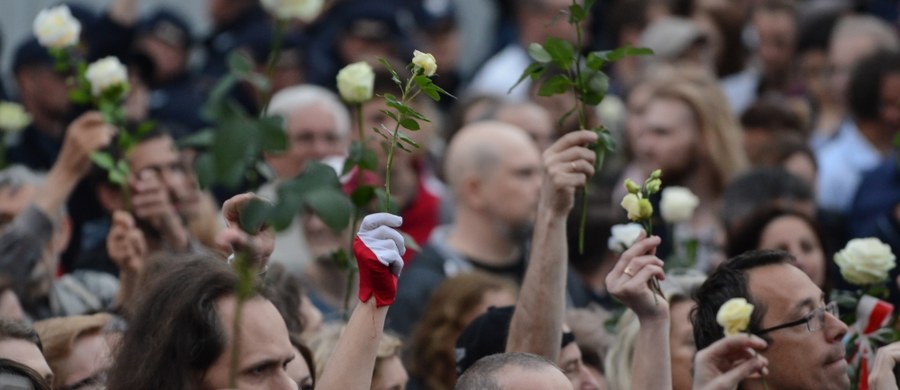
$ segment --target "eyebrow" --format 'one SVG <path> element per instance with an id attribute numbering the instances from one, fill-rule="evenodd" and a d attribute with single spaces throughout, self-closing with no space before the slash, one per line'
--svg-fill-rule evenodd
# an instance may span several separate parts
<path id="1" fill-rule="evenodd" d="M 802 310 L 805 308 L 815 307 L 816 300 L 812 298 L 806 298 L 798 303 L 794 305 L 794 306 L 790 312 L 791 315 L 795 314 L 799 315 L 802 314 Z M 826 299 L 826 295 L 823 291 L 819 297 L 818 301 L 824 302 Z"/>

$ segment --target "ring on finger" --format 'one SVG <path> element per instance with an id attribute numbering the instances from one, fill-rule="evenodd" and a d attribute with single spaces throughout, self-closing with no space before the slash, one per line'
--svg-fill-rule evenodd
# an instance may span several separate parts
<path id="1" fill-rule="evenodd" d="M 627 275 L 631 277 L 635 276 L 634 275 L 634 270 L 630 267 L 626 267 L 624 271 L 623 272 Z"/>
<path id="2" fill-rule="evenodd" d="M 571 162 L 570 163 L 571 167 L 573 171 L 577 171 L 577 166 L 575 162 L 573 161 Z"/>

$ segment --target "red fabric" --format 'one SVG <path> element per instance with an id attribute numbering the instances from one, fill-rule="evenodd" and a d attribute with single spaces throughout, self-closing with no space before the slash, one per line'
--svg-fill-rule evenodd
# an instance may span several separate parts
<path id="1" fill-rule="evenodd" d="M 397 292 L 397 286 L 398 280 L 396 276 L 392 274 L 390 268 L 382 263 L 377 257 L 365 244 L 359 237 L 354 237 L 353 248 L 359 271 L 359 292 L 358 296 L 361 302 L 367 302 L 374 294 L 376 301 L 376 306 L 381 307 L 390 305 L 394 302 Z"/>
<path id="2" fill-rule="evenodd" d="M 424 246 L 433 230 L 439 224 L 440 206 L 440 197 L 429 190 L 425 183 L 425 176 L 417 165 L 416 169 L 418 173 L 417 195 L 410 205 L 398 214 L 403 218 L 403 225 L 398 230 L 412 237 L 419 246 Z M 343 191 L 349 196 L 358 186 L 357 173 L 355 167 L 347 176 L 347 180 L 343 185 Z M 383 186 L 383 180 L 374 173 L 369 171 L 363 171 L 363 184 L 374 186 Z M 404 269 L 410 265 L 417 252 L 408 247 L 403 257 L 405 263 Z"/>
<path id="3" fill-rule="evenodd" d="M 424 177 L 420 174 L 416 199 L 400 215 L 403 219 L 403 224 L 398 230 L 411 236 L 419 246 L 424 246 L 433 230 L 439 224 L 440 198 L 429 190 L 424 182 Z M 417 252 L 408 249 L 403 257 L 405 264 L 404 268 L 408 267 Z"/>

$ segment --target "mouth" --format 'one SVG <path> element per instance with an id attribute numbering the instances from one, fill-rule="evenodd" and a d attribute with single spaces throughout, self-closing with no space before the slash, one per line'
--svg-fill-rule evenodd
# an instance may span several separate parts
<path id="1" fill-rule="evenodd" d="M 845 357 L 843 351 L 839 351 L 841 352 L 835 353 L 830 355 L 829 359 L 827 360 L 825 364 L 827 367 L 838 366 L 842 366 L 846 365 Z"/>

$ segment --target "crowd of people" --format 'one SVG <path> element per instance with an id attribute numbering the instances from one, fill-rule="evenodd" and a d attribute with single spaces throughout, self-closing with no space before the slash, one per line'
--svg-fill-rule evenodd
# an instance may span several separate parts
<path id="1" fill-rule="evenodd" d="M 613 389 L 850 389 L 849 325 L 841 321 L 831 291 L 852 288 L 832 257 L 853 238 L 876 237 L 900 254 L 900 168 L 895 140 L 900 125 L 900 7 L 888 0 L 612 0 L 596 2 L 580 31 L 566 20 L 572 0 L 467 2 L 448 0 L 331 0 L 315 20 L 289 22 L 270 76 L 270 102 L 243 82 L 224 92 L 247 112 L 283 117 L 287 150 L 259 155 L 257 180 L 244 179 L 238 188 L 202 188 L 194 167 L 201 149 L 182 141 L 214 125 L 203 107 L 217 81 L 229 73 L 228 55 L 236 50 L 247 53 L 257 73 L 266 70 L 278 27 L 259 0 L 206 0 L 212 32 L 201 38 L 176 10 L 157 8 L 142 0 L 111 0 L 104 10 L 67 4 L 83 27 L 78 51 L 89 61 L 114 54 L 128 66 L 130 90 L 123 104 L 129 122 L 153 121 L 124 156 L 130 168 L 123 187 L 91 161 L 93 152 L 114 150 L 123 132 L 105 121 L 105 115 L 69 101 L 70 76 L 54 68 L 55 57 L 33 37 L 13 43 L 12 83 L 0 86 L 0 99 L 20 102 L 31 118 L 21 132 L 6 134 L 0 177 L 0 388 L 51 389 Z M 245 232 L 240 213 L 253 202 L 278 197 L 277 184 L 305 174 L 312 161 L 335 167 L 349 196 L 358 178 L 340 168 L 358 142 L 372 145 L 379 167 L 358 182 L 389 183 L 396 214 L 371 211 L 358 224 L 337 232 L 313 210 L 302 210 L 285 230 Z M 382 95 L 398 93 L 380 58 L 402 69 L 415 49 L 434 54 L 438 67 L 433 82 L 456 97 L 433 102 L 422 94 L 409 103 L 430 120 L 411 136 L 420 148 L 396 153 L 389 173 L 375 132 L 355 132 L 356 111 L 340 99 L 334 77 L 343 66 L 363 60 L 375 67 L 375 98 L 358 107 L 363 129 L 393 126 Z M 598 165 L 597 132 L 579 128 L 573 94 L 544 96 L 539 80 L 526 79 L 510 90 L 532 61 L 528 45 L 553 37 L 567 40 L 583 53 L 626 46 L 651 48 L 653 56 L 626 57 L 607 66 L 608 92 L 602 103 L 587 112 L 588 128 L 604 125 L 616 141 L 617 149 Z M 661 169 L 663 189 L 683 186 L 700 202 L 688 220 L 672 225 L 655 216 L 652 230 L 621 249 L 608 244 L 613 226 L 628 222 L 621 206 L 626 178 L 640 184 Z M 473 73 L 459 66 L 469 52 L 462 44 L 461 9 L 489 5 L 499 11 L 490 23 L 492 52 Z M 900 359 L 900 343 L 881 346 L 865 372 L 868 389 L 898 389 L 894 369 Z M 717 310 L 732 298 L 744 298 L 756 307 L 743 334 L 725 336 Z M 889 303 L 900 304 L 900 269 L 894 267 L 886 281 Z M 250 283 L 234 257 L 249 254 Z"/>

